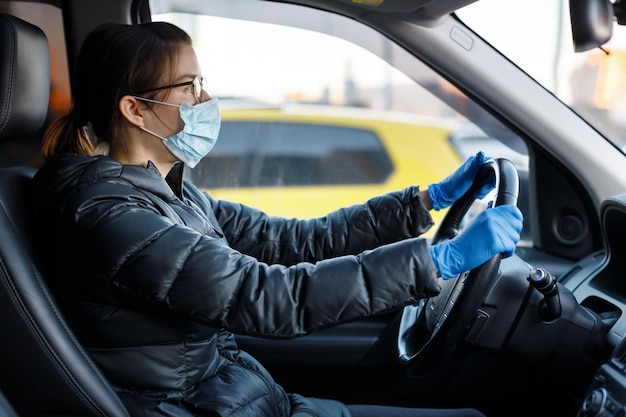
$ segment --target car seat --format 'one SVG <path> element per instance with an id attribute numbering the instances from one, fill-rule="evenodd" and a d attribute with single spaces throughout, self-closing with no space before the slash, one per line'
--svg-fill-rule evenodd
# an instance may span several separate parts
<path id="1" fill-rule="evenodd" d="M 22 166 L 0 168 L 0 390 L 19 416 L 99 416 L 116 417 L 129 415 L 118 396 L 73 335 L 53 298 L 37 265 L 31 229 L 35 223 L 31 195 L 31 181 L 36 168 Z M 47 112 L 50 84 L 49 46 L 45 34 L 37 27 L 11 15 L 0 14 L 0 87 L 3 92 L 0 96 L 0 141 L 19 140 L 38 132 L 44 124 Z"/>
<path id="2" fill-rule="evenodd" d="M 2 392 L 0 392 L 0 416 L 5 417 L 18 417 L 14 409 L 10 403 L 8 402 L 6 398 Z"/>

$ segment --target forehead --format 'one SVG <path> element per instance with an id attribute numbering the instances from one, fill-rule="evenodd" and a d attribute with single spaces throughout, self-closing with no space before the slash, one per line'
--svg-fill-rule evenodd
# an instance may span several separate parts
<path id="1" fill-rule="evenodd" d="M 175 79 L 188 78 L 192 78 L 197 75 L 201 75 L 201 71 L 195 51 L 191 45 L 184 45 L 180 50 L 175 71 Z"/>

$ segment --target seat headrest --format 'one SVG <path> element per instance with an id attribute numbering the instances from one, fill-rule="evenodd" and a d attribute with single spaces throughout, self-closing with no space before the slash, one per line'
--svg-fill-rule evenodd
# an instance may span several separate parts
<path id="1" fill-rule="evenodd" d="M 0 141 L 7 141 L 29 136 L 35 133 L 43 126 L 47 115 L 50 90 L 50 56 L 47 38 L 41 29 L 31 24 L 13 16 L 0 13 Z"/>

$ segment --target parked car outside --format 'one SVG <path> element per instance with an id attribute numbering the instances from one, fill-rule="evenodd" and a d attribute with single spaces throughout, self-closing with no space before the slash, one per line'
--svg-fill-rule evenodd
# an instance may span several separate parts
<path id="1" fill-rule="evenodd" d="M 364 202 L 370 197 L 416 184 L 428 184 L 440 181 L 463 161 L 448 139 L 459 125 L 457 121 L 367 109 L 291 103 L 280 106 L 269 106 L 258 103 L 250 105 L 233 100 L 221 100 L 222 122 L 219 139 L 212 151 L 193 169 L 187 171 L 188 179 L 217 198 L 241 202 L 278 216 L 305 218 L 318 217 L 345 206 Z M 446 210 L 434 214 L 436 221 L 441 219 Z"/>

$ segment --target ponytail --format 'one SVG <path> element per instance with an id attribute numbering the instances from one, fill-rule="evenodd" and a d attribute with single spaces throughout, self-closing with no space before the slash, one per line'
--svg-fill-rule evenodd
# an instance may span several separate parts
<path id="1" fill-rule="evenodd" d="M 92 155 L 94 152 L 94 146 L 89 139 L 84 133 L 82 127 L 77 125 L 75 115 L 71 112 L 66 115 L 53 122 L 46 130 L 42 142 L 41 149 L 42 157 L 45 159 L 57 156 L 62 153 L 75 153 L 81 155 Z"/>

